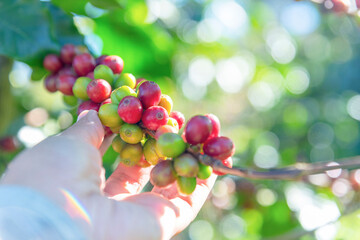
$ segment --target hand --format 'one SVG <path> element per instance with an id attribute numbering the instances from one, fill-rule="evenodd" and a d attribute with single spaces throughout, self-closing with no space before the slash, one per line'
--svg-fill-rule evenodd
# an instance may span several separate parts
<path id="1" fill-rule="evenodd" d="M 199 181 L 194 193 L 188 196 L 183 196 L 178 193 L 175 184 L 165 189 L 155 188 L 149 193 L 139 193 L 149 180 L 150 168 L 128 167 L 120 164 L 110 177 L 105 182 L 104 171 L 102 164 L 102 156 L 111 142 L 111 138 L 104 139 L 104 130 L 95 111 L 81 113 L 81 119 L 71 127 L 59 135 L 48 138 L 34 147 L 23 152 L 12 161 L 0 183 L 26 186 L 42 193 L 55 202 L 67 212 L 87 235 L 89 239 L 168 239 L 188 226 L 190 222 L 194 219 L 205 201 L 214 183 L 216 176 L 211 176 L 207 181 Z"/>

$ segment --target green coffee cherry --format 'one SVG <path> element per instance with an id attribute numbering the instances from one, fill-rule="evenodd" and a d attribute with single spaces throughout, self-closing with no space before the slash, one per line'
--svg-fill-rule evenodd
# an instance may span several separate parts
<path id="1" fill-rule="evenodd" d="M 156 140 L 152 138 L 149 138 L 145 143 L 143 148 L 144 152 L 145 159 L 151 164 L 154 165 L 156 165 L 159 161 L 165 157 L 162 155 L 161 154 L 157 148 L 156 144 Z"/>
<path id="2" fill-rule="evenodd" d="M 213 167 L 209 166 L 199 163 L 199 170 L 197 176 L 200 179 L 204 179 L 202 180 L 209 178 L 211 176 L 212 172 L 212 168 Z"/>
<path id="3" fill-rule="evenodd" d="M 125 165 L 128 166 L 134 166 L 141 160 L 143 153 L 141 144 L 137 143 L 139 144 L 126 144 L 123 148 L 120 153 L 120 162 Z"/>
<path id="4" fill-rule="evenodd" d="M 136 79 L 132 74 L 128 73 L 121 73 L 115 81 L 114 86 L 116 88 L 124 86 L 128 86 L 133 89 L 135 88 L 136 84 Z"/>
<path id="5" fill-rule="evenodd" d="M 196 177 L 199 171 L 199 165 L 197 159 L 195 159 L 191 154 L 185 153 L 187 154 L 182 154 L 182 155 L 176 158 L 174 158 L 174 168 L 177 174 L 177 175 L 185 177 Z"/>
<path id="6" fill-rule="evenodd" d="M 114 75 L 110 67 L 109 67 L 105 65 L 98 65 L 94 70 L 94 79 L 103 79 L 107 81 L 111 85 L 113 83 Z"/>
<path id="7" fill-rule="evenodd" d="M 162 155 L 172 158 L 180 155 L 184 152 L 186 148 L 186 144 L 181 137 L 181 136 L 175 133 L 166 133 L 161 135 L 158 139 L 157 143 L 157 147 Z"/>
<path id="8" fill-rule="evenodd" d="M 123 148 L 126 144 L 121 138 L 119 135 L 115 135 L 117 136 L 113 139 L 112 143 L 112 147 L 114 150 L 115 151 L 119 153 L 121 152 Z"/>
<path id="9" fill-rule="evenodd" d="M 87 92 L 87 88 L 88 84 L 93 80 L 87 77 L 78 77 L 73 86 L 73 92 L 74 96 L 83 100 L 88 100 L 89 98 Z"/>
<path id="10" fill-rule="evenodd" d="M 123 98 L 127 96 L 132 96 L 137 97 L 137 96 L 134 90 L 128 86 L 123 86 L 116 89 L 112 92 L 110 97 L 112 102 L 113 103 L 118 105 Z"/>
<path id="11" fill-rule="evenodd" d="M 142 130 L 139 126 L 132 124 L 123 124 L 120 129 L 120 135 L 121 139 L 127 143 L 134 144 L 138 143 L 142 140 L 143 136 L 144 135 Z"/>
<path id="12" fill-rule="evenodd" d="M 111 104 L 106 104 L 102 105 L 99 109 L 99 117 L 103 125 L 110 127 L 117 127 L 122 125 L 123 123 L 122 119 L 120 117 L 117 112 L 118 106 L 115 104 Z"/>
<path id="13" fill-rule="evenodd" d="M 194 177 L 189 178 L 185 177 L 183 177 L 179 176 L 178 178 L 177 176 L 177 183 L 178 191 L 183 194 L 189 195 L 195 190 L 196 186 L 196 178 Z"/>
<path id="14" fill-rule="evenodd" d="M 67 95 L 63 95 L 63 100 L 65 104 L 71 107 L 76 106 L 78 103 L 78 101 L 76 97 Z"/>

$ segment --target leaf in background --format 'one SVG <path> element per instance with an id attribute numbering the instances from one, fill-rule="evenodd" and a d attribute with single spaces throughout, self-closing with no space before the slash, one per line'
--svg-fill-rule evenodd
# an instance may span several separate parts
<path id="1" fill-rule="evenodd" d="M 42 7 L 41 2 L 36 0 L 5 0 L 0 3 L 0 50 L 0 54 L 8 56 L 17 60 L 24 61 L 29 63 L 40 62 L 39 55 L 44 53 L 46 51 L 58 51 L 60 46 L 51 38 L 50 31 L 50 26 L 46 9 Z"/>
<path id="2" fill-rule="evenodd" d="M 42 67 L 42 62 L 45 55 L 50 52 L 59 52 L 61 46 L 66 43 L 83 44 L 83 38 L 78 32 L 73 23 L 72 17 L 66 14 L 50 3 L 42 2 L 35 0 L 5 0 L 0 3 L 0 54 L 7 56 L 16 60 L 25 62 L 34 68 L 33 79 L 40 79 L 45 73 Z"/>
<path id="3" fill-rule="evenodd" d="M 130 26 L 124 21 L 120 11 L 118 11 L 103 16 L 94 20 L 96 24 L 95 32 L 103 41 L 103 54 L 111 54 L 118 55 L 124 59 L 124 71 L 136 74 L 149 74 L 153 77 L 166 76 L 171 76 L 171 60 L 173 52 L 173 43 L 165 31 L 152 26 Z"/>
<path id="4" fill-rule="evenodd" d="M 81 15 L 86 15 L 85 9 L 85 5 L 89 2 L 86 0 L 51 0 L 52 3 L 57 6 L 63 10 L 68 13 L 75 13 Z"/>
<path id="5" fill-rule="evenodd" d="M 74 24 L 71 16 L 64 14 L 64 12 L 60 9 L 50 4 L 46 4 L 49 11 L 50 24 L 51 28 L 51 34 L 52 38 L 56 41 L 62 46 L 68 43 L 73 43 L 71 44 L 79 45 L 83 44 L 83 36 L 78 33 L 77 29 Z"/>
<path id="6" fill-rule="evenodd" d="M 105 0 L 107 1 L 101 0 L 90 0 L 90 3 L 94 5 L 96 7 L 104 9 L 112 9 L 123 8 L 124 6 L 124 4 L 117 0 Z"/>

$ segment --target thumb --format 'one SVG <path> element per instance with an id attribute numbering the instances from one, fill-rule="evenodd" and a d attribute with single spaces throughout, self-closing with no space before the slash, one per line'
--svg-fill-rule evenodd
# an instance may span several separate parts
<path id="1" fill-rule="evenodd" d="M 97 111 L 92 110 L 84 111 L 80 114 L 77 122 L 72 126 L 59 135 L 66 136 L 84 141 L 89 143 L 97 148 L 99 148 L 103 141 L 104 137 L 104 130 L 102 125 L 98 117 Z"/>

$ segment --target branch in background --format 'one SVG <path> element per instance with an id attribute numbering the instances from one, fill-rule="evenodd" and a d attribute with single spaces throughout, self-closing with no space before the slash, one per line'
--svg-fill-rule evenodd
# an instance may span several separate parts
<path id="1" fill-rule="evenodd" d="M 245 178 L 252 179 L 271 179 L 292 180 L 299 179 L 304 176 L 321 173 L 331 170 L 338 169 L 351 169 L 360 168 L 360 156 L 356 156 L 348 158 L 339 159 L 335 161 L 330 162 L 314 163 L 298 163 L 287 167 L 281 168 L 275 168 L 267 170 L 261 171 L 243 168 L 236 167 L 230 168 L 223 165 L 220 161 L 209 156 L 197 153 L 194 155 L 198 158 L 200 162 L 206 165 L 212 166 L 214 170 L 221 172 L 225 174 L 229 174 Z"/>

